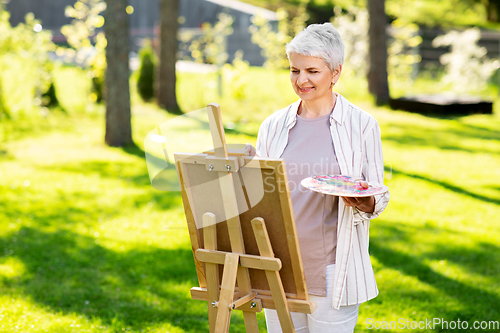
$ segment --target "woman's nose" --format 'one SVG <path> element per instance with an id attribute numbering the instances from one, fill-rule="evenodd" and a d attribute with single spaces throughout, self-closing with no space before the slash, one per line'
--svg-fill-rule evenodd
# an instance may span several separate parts
<path id="1" fill-rule="evenodd" d="M 302 72 L 302 73 L 299 74 L 298 77 L 297 81 L 299 85 L 300 85 L 307 82 L 308 80 L 307 74 Z"/>

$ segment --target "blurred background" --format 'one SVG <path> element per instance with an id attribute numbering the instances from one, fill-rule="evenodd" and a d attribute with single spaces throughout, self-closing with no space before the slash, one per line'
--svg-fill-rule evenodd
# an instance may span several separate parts
<path id="1" fill-rule="evenodd" d="M 381 126 L 386 180 L 392 199 L 383 215 L 371 223 L 370 253 L 381 295 L 361 306 L 356 332 L 372 331 L 368 324 L 373 322 L 442 320 L 467 322 L 469 330 L 500 332 L 500 244 L 500 107 L 500 1 L 492 0 L 140 0 L 2 0 L 0 10 L 0 332 L 208 332 L 207 303 L 191 300 L 189 290 L 198 283 L 180 193 L 155 190 L 150 183 L 143 144 L 147 134 L 160 124 L 213 102 L 220 103 L 228 143 L 255 143 L 258 129 L 264 118 L 298 99 L 290 86 L 284 46 L 308 24 L 330 22 L 339 30 L 346 46 L 346 58 L 336 91 L 375 117 Z M 231 332 L 245 332 L 241 313 L 234 312 L 231 321 Z M 172 132 L 187 145 L 199 139 L 188 129 Z M 414 332 L 453 331 L 453 327 L 440 325 L 430 329 L 415 328 Z M 258 315 L 260 331 L 266 332 L 263 313 Z"/>

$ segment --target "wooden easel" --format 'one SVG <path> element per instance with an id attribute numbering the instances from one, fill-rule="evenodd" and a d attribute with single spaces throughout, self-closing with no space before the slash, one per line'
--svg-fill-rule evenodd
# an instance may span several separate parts
<path id="1" fill-rule="evenodd" d="M 227 229 L 231 251 L 219 251 L 217 241 L 217 218 L 212 212 L 204 212 L 203 217 L 203 248 L 196 243 L 198 232 L 189 221 L 194 219 L 192 207 L 185 202 L 188 201 L 186 191 L 182 192 L 195 258 L 199 263 L 204 263 L 204 269 L 197 264 L 200 288 L 191 288 L 192 298 L 207 300 L 210 333 L 225 333 L 229 331 L 231 310 L 239 310 L 243 312 L 246 331 L 250 333 L 259 333 L 256 314 L 264 307 L 276 308 L 283 332 L 296 332 L 291 319 L 289 304 L 294 307 L 294 311 L 310 313 L 315 309 L 316 304 L 308 301 L 300 257 L 298 250 L 293 253 L 297 268 L 292 272 L 298 283 L 296 299 L 287 297 L 279 272 L 282 268 L 282 261 L 275 257 L 270 238 L 263 217 L 252 217 L 251 225 L 258 249 L 259 256 L 246 253 L 233 177 L 233 173 L 245 165 L 245 159 L 237 152 L 229 154 L 226 146 L 225 137 L 219 106 L 211 103 L 207 108 L 214 149 L 214 155 L 209 154 L 183 157 L 198 165 L 205 163 L 205 169 L 211 172 L 216 172 L 220 187 L 223 209 L 226 217 Z M 264 271 L 271 295 L 260 295 L 258 290 L 252 288 L 249 269 Z M 184 189 L 184 181 L 181 172 L 181 163 L 175 157 L 182 189 Z M 224 265 L 221 278 L 219 265 Z M 296 231 L 293 226 L 291 235 Z"/>

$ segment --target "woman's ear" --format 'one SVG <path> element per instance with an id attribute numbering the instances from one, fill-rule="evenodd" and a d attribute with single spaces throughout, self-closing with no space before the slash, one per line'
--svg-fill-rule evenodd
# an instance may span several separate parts
<path id="1" fill-rule="evenodd" d="M 335 85 L 339 79 L 341 73 L 342 67 L 342 66 L 340 63 L 337 68 L 333 70 L 332 80 L 332 84 Z"/>

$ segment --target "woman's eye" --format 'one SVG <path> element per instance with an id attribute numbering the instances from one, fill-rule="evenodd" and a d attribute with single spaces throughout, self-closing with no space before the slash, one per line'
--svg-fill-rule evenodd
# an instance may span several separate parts
<path id="1" fill-rule="evenodd" d="M 311 73 L 318 73 L 318 71 L 308 71 Z"/>
<path id="2" fill-rule="evenodd" d="M 300 71 L 296 70 L 291 70 L 292 73 L 297 73 Z"/>

